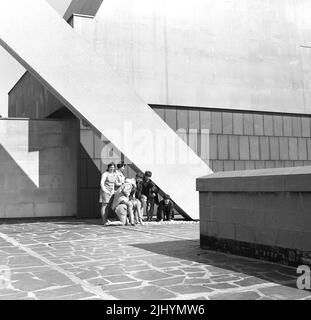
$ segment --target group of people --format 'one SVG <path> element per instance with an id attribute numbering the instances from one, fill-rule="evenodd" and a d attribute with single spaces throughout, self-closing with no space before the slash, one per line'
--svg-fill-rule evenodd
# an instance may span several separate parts
<path id="1" fill-rule="evenodd" d="M 174 218 L 174 207 L 169 195 L 164 195 L 163 200 L 159 201 L 159 190 L 152 180 L 152 172 L 148 171 L 143 174 L 138 173 L 134 179 L 126 179 L 125 174 L 125 165 L 123 161 L 116 166 L 113 162 L 108 165 L 107 171 L 102 174 L 101 181 L 100 197 L 102 221 L 104 225 L 110 225 L 112 218 L 116 218 L 124 225 L 129 224 L 133 226 L 137 224 L 143 224 L 144 220 L 144 216 L 146 216 L 146 221 L 152 221 L 154 216 L 155 206 L 156 204 L 158 206 L 157 215 L 157 221 L 162 222 L 165 220 L 170 221 Z"/>

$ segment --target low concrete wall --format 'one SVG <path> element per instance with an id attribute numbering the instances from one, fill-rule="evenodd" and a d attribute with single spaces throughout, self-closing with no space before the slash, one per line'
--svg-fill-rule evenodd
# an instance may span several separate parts
<path id="1" fill-rule="evenodd" d="M 311 264 L 311 167 L 299 167 L 295 168 L 270 169 L 228 172 L 220 172 L 197 180 L 197 189 L 200 193 L 201 247 L 228 252 L 235 254 L 258 258 L 296 266 L 302 264 Z"/>
<path id="2" fill-rule="evenodd" d="M 0 218 L 19 218 L 75 216 L 77 212 L 77 168 L 79 145 L 79 122 L 71 120 L 67 121 L 0 119 Z"/>

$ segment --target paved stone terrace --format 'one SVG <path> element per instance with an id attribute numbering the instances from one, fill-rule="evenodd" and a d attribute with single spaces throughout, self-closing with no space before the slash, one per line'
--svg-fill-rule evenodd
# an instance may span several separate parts
<path id="1" fill-rule="evenodd" d="M 0 299 L 45 299 L 75 299 L 135 299 L 171 299 L 193 300 L 204 299 L 311 299 L 311 292 L 296 289 L 296 270 L 287 267 L 210 251 L 205 251 L 199 248 L 199 223 L 150 224 L 136 227 L 102 227 L 98 220 L 82 221 L 73 219 L 64 221 L 12 222 L 0 225 L 0 280 Z M 5 266 L 9 267 L 10 271 L 6 270 Z M 9 273 L 11 280 L 7 281 Z"/>

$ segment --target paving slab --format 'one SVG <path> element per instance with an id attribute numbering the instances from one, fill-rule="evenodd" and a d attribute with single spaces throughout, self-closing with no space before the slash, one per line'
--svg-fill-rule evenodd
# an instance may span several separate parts
<path id="1" fill-rule="evenodd" d="M 121 226 L 103 227 L 98 220 L 86 220 L 67 219 L 30 222 L 26 221 L 17 221 L 0 224 L 0 285 L 0 300 L 34 299 L 39 300 L 109 300 L 125 299 L 150 300 L 157 299 L 168 300 L 172 299 L 191 300 L 270 300 L 297 299 L 304 300 L 311 299 L 311 292 L 297 289 L 296 284 L 297 277 L 295 269 L 281 265 L 201 249 L 199 238 L 199 223 L 189 223 L 177 221 L 163 224 L 150 223 L 137 227 L 125 227 Z"/>

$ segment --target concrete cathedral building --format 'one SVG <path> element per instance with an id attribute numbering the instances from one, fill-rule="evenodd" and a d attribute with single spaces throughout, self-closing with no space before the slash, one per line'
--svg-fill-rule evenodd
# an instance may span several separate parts
<path id="1" fill-rule="evenodd" d="M 163 193 L 169 193 L 179 213 L 186 219 L 200 220 L 201 246 L 207 248 L 293 265 L 310 264 L 311 258 L 311 121 L 311 20 L 308 0 L 228 0 L 224 1 L 202 0 L 187 1 L 173 0 L 73 0 L 63 19 L 42 0 L 0 2 L 0 11 L 7 13 L 0 19 L 0 44 L 28 70 L 9 92 L 8 118 L 0 118 L 0 218 L 76 217 L 81 218 L 100 218 L 99 190 L 100 178 L 110 161 L 127 161 L 127 177 L 134 177 L 137 171 L 152 170 L 154 181 Z"/>
<path id="2" fill-rule="evenodd" d="M 119 115 L 123 121 L 131 116 L 169 126 L 176 134 L 206 165 L 194 178 L 214 172 L 305 166 L 311 165 L 311 75 L 310 71 L 311 51 L 311 18 L 305 11 L 308 1 L 269 0 L 196 0 L 192 1 L 162 0 L 73 0 L 63 19 L 74 29 L 69 31 L 63 22 L 59 22 L 59 35 L 65 29 L 64 41 L 76 37 L 94 49 L 94 59 L 102 59 L 121 80 L 147 105 L 145 109 L 137 109 L 132 100 L 121 100 L 125 111 L 118 114 L 117 103 L 98 106 L 103 119 L 110 117 L 117 123 Z M 100 216 L 100 205 L 98 201 L 100 177 L 109 161 L 127 160 L 127 175 L 133 177 L 138 170 L 147 170 L 95 125 L 96 116 L 88 118 L 66 95 L 60 86 L 54 84 L 52 74 L 44 74 L 35 54 L 46 54 L 49 66 L 53 70 L 53 57 L 61 48 L 54 48 L 49 57 L 47 49 L 36 50 L 32 60 L 22 56 L 32 52 L 19 53 L 13 44 L 7 44 L 8 49 L 28 70 L 9 92 L 9 119 L 0 119 L 4 134 L 18 160 L 28 152 L 28 175 L 10 162 L 10 155 L 3 149 L 1 153 L 6 165 L 0 168 L 4 183 L 0 208 L 0 218 L 20 217 L 73 216 L 92 218 Z M 155 166 L 149 169 L 155 172 L 155 181 L 164 192 L 171 194 L 182 215 L 188 219 L 198 219 L 198 198 L 187 198 L 188 207 L 179 201 L 195 190 L 195 183 L 183 181 L 185 187 L 179 192 L 177 174 L 183 178 L 183 171 L 176 168 L 176 176 L 162 176 Z M 78 77 L 84 81 L 80 88 L 78 81 L 73 94 L 78 94 L 89 86 L 104 91 L 108 83 L 101 83 L 94 78 L 95 71 L 88 59 L 82 69 L 70 68 L 63 62 L 65 86 L 71 87 Z M 80 52 L 76 43 L 64 43 L 65 57 L 71 61 L 70 51 L 75 49 L 73 56 L 78 60 Z M 43 29 L 57 18 L 47 9 L 49 14 L 44 23 L 42 18 Z M 109 94 L 123 97 L 123 87 L 115 86 Z M 61 70 L 59 57 L 55 56 L 55 72 Z M 98 62 L 98 72 L 104 73 L 107 68 Z M 86 96 L 84 106 L 92 111 L 92 104 L 88 105 Z M 42 32 L 48 41 L 47 33 Z"/>

